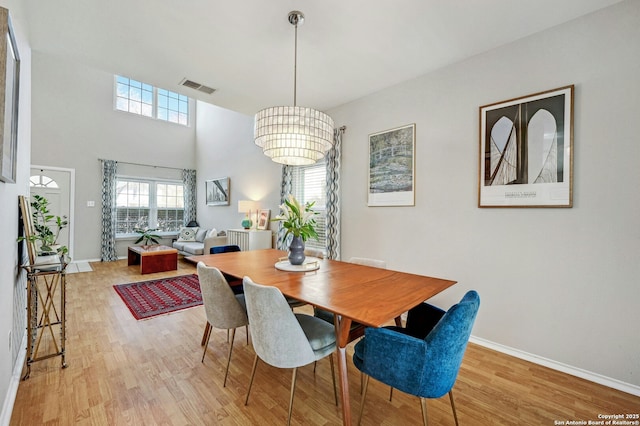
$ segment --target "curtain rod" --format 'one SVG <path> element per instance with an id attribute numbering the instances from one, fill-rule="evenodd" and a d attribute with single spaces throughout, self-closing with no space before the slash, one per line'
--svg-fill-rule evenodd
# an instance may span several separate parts
<path id="1" fill-rule="evenodd" d="M 118 163 L 133 165 L 145 167 L 158 168 L 170 169 L 177 170 L 184 170 L 183 168 L 171 167 L 163 166 L 159 166 L 146 164 L 130 162 L 114 160 L 117 164 Z M 105 159 L 97 159 L 101 161 Z"/>

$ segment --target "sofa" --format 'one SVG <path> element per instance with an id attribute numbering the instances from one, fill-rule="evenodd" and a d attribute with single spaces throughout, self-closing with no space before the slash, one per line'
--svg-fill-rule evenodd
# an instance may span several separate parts
<path id="1" fill-rule="evenodd" d="M 185 227 L 180 230 L 177 240 L 172 243 L 172 247 L 178 250 L 179 254 L 186 256 L 192 256 L 196 255 L 209 254 L 211 247 L 225 245 L 227 244 L 227 237 L 225 231 L 218 232 L 216 229 L 203 229 L 196 227 Z"/>

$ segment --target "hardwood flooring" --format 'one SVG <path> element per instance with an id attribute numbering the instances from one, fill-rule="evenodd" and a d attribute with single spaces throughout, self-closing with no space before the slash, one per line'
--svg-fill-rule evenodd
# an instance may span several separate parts
<path id="1" fill-rule="evenodd" d="M 226 332 L 214 329 L 204 362 L 200 362 L 202 351 L 200 344 L 205 322 L 204 308 L 200 306 L 171 314 L 140 321 L 135 320 L 112 286 L 118 284 L 195 272 L 194 266 L 180 259 L 178 271 L 140 276 L 138 266 L 127 266 L 125 260 L 111 263 L 92 263 L 93 272 L 77 273 L 67 276 L 67 369 L 61 369 L 59 357 L 33 363 L 30 378 L 20 383 L 10 425 L 269 425 L 286 423 L 291 371 L 277 369 L 260 362 L 248 406 L 244 402 L 254 354 L 252 347 L 246 344 L 244 328 L 237 331 L 227 387 L 222 387 L 227 351 Z M 598 414 L 630 414 L 640 412 L 640 398 L 552 370 L 475 345 L 470 343 L 454 390 L 456 407 L 461 425 L 555 425 L 555 421 L 598 420 Z M 341 410 L 334 404 L 329 362 L 322 359 L 314 375 L 313 365 L 300 368 L 294 403 L 292 424 L 319 425 L 341 425 Z M 421 424 L 420 404 L 417 398 L 395 391 L 390 403 L 388 387 L 371 379 L 362 425 L 396 425 Z M 440 399 L 428 401 L 428 415 L 431 425 L 454 425 L 448 396 Z M 360 407 L 360 374 L 349 360 L 349 376 L 354 424 Z"/>

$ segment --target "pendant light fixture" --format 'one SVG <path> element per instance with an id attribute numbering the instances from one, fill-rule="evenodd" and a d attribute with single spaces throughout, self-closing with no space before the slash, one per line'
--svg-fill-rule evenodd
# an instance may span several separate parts
<path id="1" fill-rule="evenodd" d="M 258 112 L 255 116 L 255 126 L 254 133 L 255 143 L 262 148 L 264 153 L 275 162 L 287 165 L 307 165 L 316 163 L 333 147 L 333 131 L 334 123 L 331 117 L 324 113 L 311 108 L 297 106 L 296 80 L 297 76 L 297 31 L 298 25 L 303 23 L 304 19 L 303 13 L 299 11 L 291 11 L 288 16 L 288 20 L 295 28 L 294 73 L 294 98 L 293 106 L 279 106 L 266 108 Z"/>

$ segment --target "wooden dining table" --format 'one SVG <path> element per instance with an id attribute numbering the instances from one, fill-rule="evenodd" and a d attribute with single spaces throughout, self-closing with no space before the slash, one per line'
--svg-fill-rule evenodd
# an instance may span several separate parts
<path id="1" fill-rule="evenodd" d="M 417 305 L 455 284 L 455 281 L 367 266 L 329 259 L 319 259 L 319 268 L 311 271 L 291 272 L 276 269 L 275 264 L 287 256 L 287 252 L 273 249 L 269 249 L 187 257 L 186 260 L 196 263 L 201 261 L 208 266 L 213 266 L 226 274 L 240 279 L 247 275 L 258 284 L 276 286 L 285 295 L 333 313 L 335 318 L 337 348 L 343 419 L 343 425 L 351 425 L 351 413 L 347 375 L 346 347 L 349 342 L 349 331 L 353 321 L 372 327 L 380 327 Z"/>

